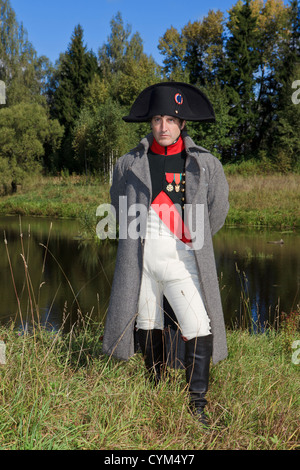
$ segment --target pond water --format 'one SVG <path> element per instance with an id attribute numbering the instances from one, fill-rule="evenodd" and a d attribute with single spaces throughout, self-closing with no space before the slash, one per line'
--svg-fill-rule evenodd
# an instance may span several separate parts
<path id="1" fill-rule="evenodd" d="M 0 217 L 0 257 L 1 261 L 0 270 L 0 323 L 6 323 L 13 319 L 17 325 L 24 326 L 38 316 L 41 323 L 56 329 L 60 328 L 63 321 L 67 329 L 77 318 L 78 310 L 96 320 L 103 319 L 108 305 L 114 269 L 117 244 L 110 241 L 101 246 L 81 240 L 79 236 L 79 222 L 70 220 L 53 220 L 37 218 Z M 300 233 L 291 231 L 284 232 L 224 227 L 214 238 L 215 251 L 226 325 L 230 327 L 238 325 L 245 326 L 249 317 L 263 326 L 265 322 L 276 323 L 279 314 L 295 309 L 300 300 L 300 260 L 299 256 L 300 242 Z M 283 239 L 284 243 L 268 243 Z"/>

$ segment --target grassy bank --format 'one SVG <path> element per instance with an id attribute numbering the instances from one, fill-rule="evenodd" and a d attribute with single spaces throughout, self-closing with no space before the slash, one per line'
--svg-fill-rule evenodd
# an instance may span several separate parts
<path id="1" fill-rule="evenodd" d="M 300 174 L 290 174 L 284 175 L 280 174 L 258 175 L 245 176 L 236 174 L 232 175 L 228 174 L 227 177 L 230 189 L 230 210 L 226 222 L 227 224 L 238 225 L 250 225 L 274 227 L 300 227 L 300 208 L 299 204 L 300 196 Z"/>
<path id="2" fill-rule="evenodd" d="M 228 168 L 226 172 L 230 188 L 230 209 L 226 223 L 232 225 L 258 225 L 272 227 L 300 227 L 300 220 L 299 202 L 300 196 L 300 174 L 251 174 L 247 177 L 243 174 L 233 173 Z M 67 177 L 45 177 L 37 179 L 29 179 L 18 189 L 17 193 L 7 195 L 0 197 L 0 214 L 5 215 L 15 214 L 65 218 L 80 218 L 87 221 L 94 227 L 96 222 L 95 211 L 99 204 L 109 201 L 109 184 L 103 184 L 96 178 L 88 178 L 75 176 Z"/>
<path id="3" fill-rule="evenodd" d="M 5 215 L 12 215 L 16 214 L 21 215 L 64 218 L 78 218 L 82 217 L 86 214 L 92 214 L 95 216 L 96 209 L 99 204 L 109 201 L 109 184 L 104 184 L 97 178 L 90 178 L 88 179 L 83 176 L 69 176 L 65 177 L 44 177 L 27 179 L 15 194 L 8 194 L 0 197 L 0 214 Z"/>
<path id="4" fill-rule="evenodd" d="M 253 335 L 241 330 L 228 331 L 229 357 L 212 368 L 207 410 L 212 424 L 210 431 L 204 431 L 187 411 L 187 396 L 183 371 L 172 371 L 170 379 L 155 389 L 146 379 L 141 355 L 137 353 L 128 363 L 118 362 L 101 355 L 100 328 L 90 324 L 82 325 L 78 334 L 75 329 L 67 336 L 50 333 L 37 328 L 29 334 L 19 336 L 14 329 L 7 326 L 0 328 L 0 338 L 7 344 L 6 363 L 0 367 L 0 449 L 40 449 L 51 450 L 55 449 L 156 450 L 219 450 L 223 449 L 290 450 L 299 449 L 299 418 L 300 402 L 299 364 L 292 360 L 292 343 L 297 337 L 297 331 L 284 327 L 279 334 L 271 330 L 269 334 Z"/>

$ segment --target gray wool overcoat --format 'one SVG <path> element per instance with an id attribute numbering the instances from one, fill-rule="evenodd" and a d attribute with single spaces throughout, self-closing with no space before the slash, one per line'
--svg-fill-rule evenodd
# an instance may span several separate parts
<path id="1" fill-rule="evenodd" d="M 204 205 L 204 235 L 202 248 L 194 250 L 204 302 L 210 319 L 213 338 L 213 350 L 212 359 L 214 364 L 227 357 L 227 347 L 225 326 L 212 240 L 212 236 L 223 226 L 229 209 L 228 196 L 228 186 L 221 162 L 203 148 L 196 145 L 184 130 L 183 137 L 187 154 L 186 163 L 186 198 L 185 203 L 194 206 L 198 204 Z M 123 360 L 127 360 L 135 354 L 134 337 L 134 327 L 137 314 L 137 310 L 143 265 L 143 237 L 119 237 L 116 263 L 105 327 L 103 341 L 103 352 Z M 151 204 L 151 181 L 147 153 L 153 139 L 153 135 L 149 133 L 136 148 L 119 158 L 115 165 L 111 190 L 111 202 L 115 209 L 118 222 L 124 213 L 125 204 L 129 207 L 134 204 L 143 204 L 148 210 Z M 133 218 L 129 216 L 124 218 L 128 226 L 132 223 Z M 125 233 L 120 225 L 120 232 Z"/>

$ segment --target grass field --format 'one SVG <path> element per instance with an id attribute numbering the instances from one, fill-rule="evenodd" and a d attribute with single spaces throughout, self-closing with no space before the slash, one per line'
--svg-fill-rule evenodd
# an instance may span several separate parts
<path id="1" fill-rule="evenodd" d="M 300 227 L 300 174 L 271 174 L 269 175 L 254 175 L 250 176 L 234 175 L 228 175 L 227 177 L 230 189 L 230 209 L 226 223 L 236 225 L 258 225 L 272 227 Z"/>
<path id="2" fill-rule="evenodd" d="M 227 332 L 229 351 L 228 358 L 212 368 L 207 410 L 212 424 L 209 431 L 202 428 L 189 413 L 187 407 L 188 399 L 183 371 L 172 371 L 169 379 L 157 388 L 150 384 L 145 375 L 142 357 L 138 352 L 129 362 L 116 361 L 101 355 L 101 326 L 89 324 L 81 325 L 79 332 L 74 328 L 70 334 L 63 336 L 59 333 L 49 333 L 38 328 L 25 335 L 18 335 L 13 328 L 5 327 L 0 328 L 0 338 L 7 344 L 6 363 L 0 367 L 0 450 L 73 450 L 77 449 L 130 450 L 299 450 L 300 444 L 299 426 L 300 392 L 298 353 L 292 349 L 293 342 L 297 337 L 297 332 L 287 327 L 278 332 L 270 330 L 269 334 L 253 335 L 246 331 L 236 330 Z"/>

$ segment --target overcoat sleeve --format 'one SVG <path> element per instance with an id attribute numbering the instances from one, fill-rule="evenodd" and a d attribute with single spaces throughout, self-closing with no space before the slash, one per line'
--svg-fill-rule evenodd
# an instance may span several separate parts
<path id="1" fill-rule="evenodd" d="M 116 163 L 114 168 L 111 188 L 110 189 L 111 204 L 112 204 L 115 210 L 116 214 L 117 222 L 119 222 L 119 210 L 120 196 L 124 196 L 126 192 L 126 174 L 127 174 L 125 166 L 125 160 L 122 156 Z"/>
<path id="2" fill-rule="evenodd" d="M 224 172 L 222 164 L 219 160 L 215 159 L 215 169 L 211 177 L 208 187 L 208 193 L 207 197 L 209 218 L 212 236 L 216 234 L 220 230 L 224 224 L 229 208 L 229 203 L 228 198 L 229 192 L 229 188 Z"/>

